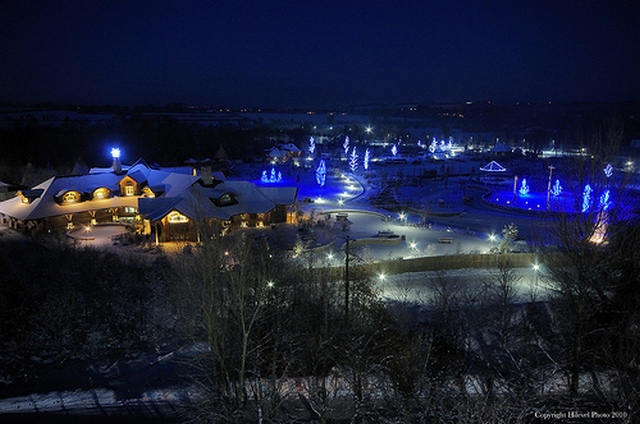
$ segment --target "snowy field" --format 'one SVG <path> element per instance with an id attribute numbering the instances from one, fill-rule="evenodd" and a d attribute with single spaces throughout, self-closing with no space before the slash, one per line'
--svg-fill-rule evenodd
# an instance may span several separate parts
<path id="1" fill-rule="evenodd" d="M 256 184 L 268 186 L 298 186 L 298 203 L 304 212 L 320 220 L 324 219 L 335 228 L 339 228 L 338 214 L 347 214 L 347 227 L 337 233 L 336 250 L 340 250 L 347 236 L 365 246 L 360 248 L 368 259 L 384 260 L 413 257 L 470 253 L 486 253 L 500 244 L 502 228 L 512 222 L 521 222 L 525 235 L 535 219 L 527 214 L 516 214 L 489 208 L 480 204 L 480 196 L 484 193 L 466 188 L 471 170 L 478 167 L 478 161 L 459 161 L 396 165 L 373 164 L 368 171 L 349 172 L 346 162 L 327 163 L 327 182 L 322 188 L 316 183 L 315 166 L 295 167 L 291 164 L 276 165 L 277 172 L 282 174 L 282 181 L 275 183 L 262 183 L 259 178 L 253 180 Z M 372 206 L 372 200 L 379 196 L 382 186 L 395 185 L 393 198 L 400 204 L 412 204 L 405 210 L 391 210 Z M 235 179 L 257 177 L 265 170 L 269 173 L 272 165 L 244 164 L 237 167 Z M 445 168 L 453 176 L 446 179 L 438 178 L 419 178 L 425 173 L 441 172 Z M 472 204 L 465 203 L 465 196 L 472 197 Z"/>

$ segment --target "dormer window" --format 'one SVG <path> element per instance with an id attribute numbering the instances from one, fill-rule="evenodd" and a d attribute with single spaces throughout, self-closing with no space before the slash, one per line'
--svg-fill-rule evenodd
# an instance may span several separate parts
<path id="1" fill-rule="evenodd" d="M 76 203 L 80 201 L 81 199 L 80 193 L 79 193 L 75 191 L 67 191 L 62 195 L 61 199 L 62 203 Z"/>
<path id="2" fill-rule="evenodd" d="M 110 190 L 105 187 L 101 187 L 96 189 L 93 191 L 93 199 L 104 199 L 109 198 L 110 194 Z"/>
<path id="3" fill-rule="evenodd" d="M 144 187 L 142 191 L 143 191 L 143 196 L 149 198 L 155 198 L 156 196 L 154 192 L 148 187 Z"/>
<path id="4" fill-rule="evenodd" d="M 226 192 L 228 193 L 223 193 L 219 198 L 215 199 L 214 203 L 218 206 L 222 207 L 223 206 L 227 206 L 232 205 L 237 203 L 235 196 L 231 193 Z"/>
<path id="5" fill-rule="evenodd" d="M 33 200 L 34 200 L 40 197 L 44 191 L 43 189 L 33 189 L 31 190 L 23 190 L 19 191 L 15 194 L 21 198 L 21 203 L 26 204 L 31 204 Z"/>

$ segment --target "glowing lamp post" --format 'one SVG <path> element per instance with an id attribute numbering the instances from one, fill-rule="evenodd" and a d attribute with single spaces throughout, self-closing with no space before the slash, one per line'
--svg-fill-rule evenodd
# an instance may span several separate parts
<path id="1" fill-rule="evenodd" d="M 111 150 L 111 154 L 113 161 L 113 169 L 116 174 L 118 174 L 122 172 L 122 168 L 120 160 L 121 152 L 119 148 L 112 148 Z"/>
<path id="2" fill-rule="evenodd" d="M 535 284 L 537 287 L 538 283 L 538 276 L 540 268 L 540 265 L 537 263 L 536 262 L 533 266 L 533 268 L 535 275 Z"/>

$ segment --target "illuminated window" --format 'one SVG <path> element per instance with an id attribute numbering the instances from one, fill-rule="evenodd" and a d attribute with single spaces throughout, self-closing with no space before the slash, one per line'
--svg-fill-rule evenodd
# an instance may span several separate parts
<path id="1" fill-rule="evenodd" d="M 127 214 L 132 214 L 136 213 L 136 208 L 134 207 L 130 207 L 128 206 L 124 208 L 124 212 Z"/>
<path id="2" fill-rule="evenodd" d="M 104 187 L 101 187 L 94 190 L 93 194 L 93 198 L 96 199 L 104 199 L 109 197 L 109 191 L 108 189 Z"/>
<path id="3" fill-rule="evenodd" d="M 125 186 L 125 195 L 127 196 L 131 196 L 135 195 L 135 187 L 134 187 L 132 182 L 128 181 L 127 182 Z"/>
<path id="4" fill-rule="evenodd" d="M 176 211 L 174 211 L 170 213 L 167 217 L 170 224 L 185 223 L 189 221 L 188 217 Z"/>
<path id="5" fill-rule="evenodd" d="M 148 187 L 144 187 L 143 189 L 143 193 L 144 197 L 151 198 L 155 198 L 155 193 Z"/>
<path id="6" fill-rule="evenodd" d="M 62 197 L 62 202 L 65 203 L 75 203 L 79 201 L 80 199 L 78 193 L 74 191 L 67 191 Z"/>
<path id="7" fill-rule="evenodd" d="M 229 193 L 223 193 L 215 202 L 217 206 L 225 206 L 232 205 L 237 203 L 233 194 Z"/>

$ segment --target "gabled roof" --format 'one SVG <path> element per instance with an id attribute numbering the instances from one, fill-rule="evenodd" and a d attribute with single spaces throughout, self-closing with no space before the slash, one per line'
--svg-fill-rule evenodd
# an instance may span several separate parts
<path id="1" fill-rule="evenodd" d="M 33 200 L 28 204 L 22 203 L 22 199 L 18 196 L 0 203 L 0 213 L 25 221 L 97 210 L 129 206 L 138 208 L 138 212 L 152 221 L 160 220 L 174 209 L 193 219 L 213 218 L 225 220 L 242 213 L 267 213 L 279 205 L 294 204 L 297 194 L 297 187 L 260 187 L 248 181 L 219 181 L 216 185 L 206 186 L 195 183 L 200 180 L 200 176 L 193 176 L 187 167 L 158 169 L 151 168 L 141 160 L 132 166 L 128 167 L 125 174 L 116 174 L 111 170 L 98 171 L 94 169 L 91 173 L 78 176 L 53 177 L 32 188 L 21 193 Z M 153 198 L 148 198 L 133 196 L 114 196 L 103 199 L 93 199 L 71 203 L 57 203 L 56 198 L 69 191 L 76 191 L 82 194 L 91 194 L 96 188 L 105 187 L 113 193 L 118 193 L 120 181 L 127 176 L 142 182 L 157 195 Z M 226 193 L 230 193 L 236 201 L 232 204 L 218 206 L 215 201 Z"/>
<path id="2" fill-rule="evenodd" d="M 105 172 L 97 172 L 76 176 L 53 177 L 25 192 L 41 193 L 39 197 L 34 198 L 29 204 L 23 204 L 19 195 L 0 203 L 0 213 L 25 221 L 67 214 L 74 214 L 94 210 L 125 206 L 138 207 L 138 198 L 134 196 L 116 196 L 105 199 L 94 199 L 76 203 L 58 204 L 55 198 L 71 190 L 83 193 L 92 193 L 96 188 L 105 187 L 113 193 L 118 192 L 118 183 L 126 175 L 117 175 L 111 170 Z M 181 173 L 158 169 L 149 168 L 144 162 L 139 161 L 134 165 L 129 167 L 126 174 L 137 181 L 141 180 L 150 186 L 155 193 L 161 197 L 177 197 L 195 183 L 200 178 L 189 173 Z"/>
<path id="3" fill-rule="evenodd" d="M 272 148 L 272 150 L 271 148 L 267 154 L 269 157 L 276 158 L 281 158 L 286 156 L 287 154 L 287 152 L 276 147 Z"/>
<path id="4" fill-rule="evenodd" d="M 139 206 L 139 212 L 145 215 L 153 222 L 161 219 L 174 209 L 192 219 L 214 218 L 223 220 L 227 220 L 234 216 L 246 213 L 266 213 L 272 210 L 278 205 L 294 204 L 297 194 L 297 187 L 260 187 L 246 181 L 228 181 L 213 187 L 208 187 L 194 184 L 174 201 L 158 199 L 140 199 Z M 226 193 L 232 194 L 237 203 L 224 206 L 217 206 L 215 200 Z"/>
<path id="5" fill-rule="evenodd" d="M 287 143 L 282 146 L 282 149 L 287 151 L 289 152 L 296 153 L 300 152 L 300 150 L 295 144 L 291 143 Z"/>

